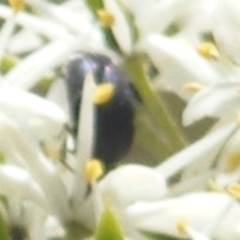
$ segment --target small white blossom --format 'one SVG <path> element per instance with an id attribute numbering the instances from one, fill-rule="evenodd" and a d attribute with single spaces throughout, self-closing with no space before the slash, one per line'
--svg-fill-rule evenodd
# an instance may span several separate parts
<path id="1" fill-rule="evenodd" d="M 218 193 L 196 193 L 192 194 L 186 195 L 180 197 L 167 200 L 156 203 L 142 203 L 136 204 L 128 208 L 129 215 L 134 218 L 133 222 L 139 229 L 143 229 L 146 231 L 151 231 L 157 233 L 163 233 L 180 237 L 182 236 L 177 230 L 176 224 L 181 220 L 186 220 L 190 227 L 198 231 L 215 238 L 228 240 L 233 239 L 237 239 L 239 236 L 239 223 L 238 218 L 240 210 L 239 206 L 229 195 Z M 224 219 L 219 218 L 226 209 L 228 210 Z M 218 219 L 216 226 L 215 224 L 215 220 Z"/>
<path id="2" fill-rule="evenodd" d="M 120 206 L 124 207 L 129 205 L 137 201 L 155 201 L 160 199 L 167 194 L 167 188 L 166 183 L 164 178 L 153 170 L 153 169 L 139 165 L 132 165 L 130 164 L 125 166 L 120 167 L 115 170 L 111 172 L 100 182 L 99 187 L 101 192 L 105 198 L 109 198 L 116 206 Z"/>
<path id="3" fill-rule="evenodd" d="M 226 121 L 230 121 L 236 117 L 236 114 L 240 106 L 239 83 L 235 82 L 236 83 L 221 83 L 201 91 L 192 98 L 188 105 L 183 114 L 183 125 L 189 125 L 198 120 L 206 116 L 211 117 L 216 117 Z M 226 111 L 227 109 L 227 115 Z"/>
<path id="4" fill-rule="evenodd" d="M 161 74 L 160 84 L 166 89 L 175 92 L 184 98 L 187 98 L 187 93 L 183 87 L 185 83 L 190 82 L 197 82 L 201 84 L 206 85 L 213 84 L 217 82 L 221 79 L 218 73 L 209 65 L 207 61 L 200 56 L 195 49 L 185 41 L 177 39 L 173 39 L 159 34 L 151 34 L 145 39 L 140 42 L 140 48 L 145 52 L 147 52 L 156 67 L 157 67 Z"/>
<path id="5" fill-rule="evenodd" d="M 114 18 L 114 22 L 112 28 L 114 34 L 118 42 L 118 43 L 125 54 L 127 54 L 131 53 L 133 45 L 133 34 L 131 31 L 128 20 L 125 15 L 127 14 L 125 13 L 123 8 L 118 1 L 109 1 L 105 0 L 104 2 L 106 10 L 113 14 Z"/>
<path id="6" fill-rule="evenodd" d="M 240 51 L 239 46 L 239 33 L 238 28 L 239 30 L 240 20 L 239 15 L 240 5 L 238 1 L 234 0 L 227 1 L 223 0 L 222 0 L 217 3 L 215 8 L 213 12 L 213 34 L 218 44 L 222 51 L 224 51 L 233 61 L 239 65 L 240 62 L 238 52 Z"/>

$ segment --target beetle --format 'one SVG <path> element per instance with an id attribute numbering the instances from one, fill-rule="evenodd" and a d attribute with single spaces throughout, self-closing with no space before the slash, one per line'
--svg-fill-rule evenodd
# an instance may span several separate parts
<path id="1" fill-rule="evenodd" d="M 104 55 L 84 52 L 74 53 L 68 64 L 67 71 L 66 84 L 73 128 L 72 129 L 73 135 L 77 142 L 78 128 L 78 124 L 82 94 L 83 83 L 88 73 L 92 73 L 96 84 L 106 83 L 108 82 L 114 85 L 115 92 L 111 100 L 105 104 L 99 106 L 95 106 L 95 136 L 92 157 L 102 160 L 105 164 L 107 168 L 112 166 L 126 155 L 130 148 L 133 140 L 134 132 L 134 99 L 129 80 L 116 64 L 108 57 Z"/>

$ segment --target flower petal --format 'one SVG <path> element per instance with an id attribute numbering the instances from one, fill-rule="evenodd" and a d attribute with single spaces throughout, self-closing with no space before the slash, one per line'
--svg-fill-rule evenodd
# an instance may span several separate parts
<path id="1" fill-rule="evenodd" d="M 156 170 L 160 172 L 161 175 L 167 178 L 170 177 L 187 166 L 193 163 L 197 164 L 198 173 L 202 171 L 202 167 L 207 167 L 203 163 L 204 159 L 209 165 L 213 161 L 216 156 L 217 152 L 222 148 L 222 145 L 231 134 L 238 129 L 237 123 L 232 123 L 234 124 L 229 124 L 210 134 L 201 139 L 200 140 L 166 160 L 158 166 L 157 165 Z M 201 162 L 201 166 L 200 168 L 199 162 Z"/>
<path id="2" fill-rule="evenodd" d="M 34 33 L 25 29 L 23 30 L 13 36 L 12 37 L 9 42 L 7 48 L 10 53 L 15 54 L 22 54 L 27 52 L 32 51 L 42 46 L 43 42 L 39 36 L 38 36 Z M 28 41 L 25 40 L 28 39 Z"/>
<path id="3" fill-rule="evenodd" d="M 10 165 L 1 165 L 0 168 L 0 192 L 10 198 L 15 198 L 31 200 L 36 203 L 42 208 L 48 211 L 50 210 L 48 204 L 44 195 L 40 187 L 31 176 L 28 172 L 23 169 Z"/>
<path id="4" fill-rule="evenodd" d="M 227 1 L 223 0 L 219 0 L 215 11 L 212 16 L 213 16 L 214 23 L 213 32 L 215 38 L 220 48 L 228 54 L 232 60 L 238 64 L 240 64 L 240 58 L 238 53 L 240 52 L 240 36 L 239 32 L 240 24 L 240 17 L 239 13 L 240 9 L 240 5 L 239 1 L 235 0 L 231 0 Z"/>
<path id="5" fill-rule="evenodd" d="M 7 85 L 14 86 L 19 88 L 28 89 L 34 86 L 45 73 L 49 70 L 58 65 L 60 62 L 65 60 L 67 55 L 76 47 L 77 42 L 73 41 L 72 43 L 57 40 L 50 43 L 45 46 L 34 52 L 19 63 L 19 64 L 6 74 L 2 80 L 2 83 Z"/>
<path id="6" fill-rule="evenodd" d="M 176 223 L 180 220 L 183 219 L 187 221 L 191 227 L 202 233 L 207 233 L 210 227 L 215 220 L 221 213 L 232 201 L 231 197 L 225 194 L 215 193 L 203 193 L 199 193 L 189 194 L 173 199 L 152 203 L 138 203 L 132 206 L 128 207 L 128 213 L 133 218 L 132 221 L 138 229 L 158 233 L 163 233 L 177 237 L 181 237 L 176 227 Z M 238 239 L 240 235 L 238 230 L 240 209 L 240 204 L 234 203 L 229 210 L 225 217 L 220 221 L 215 233 L 213 234 L 215 238 L 225 240 Z"/>
<path id="7" fill-rule="evenodd" d="M 2 140 L 5 140 L 0 142 L 0 150 L 3 155 L 14 160 L 18 164 L 24 166 L 31 174 L 41 187 L 50 204 L 51 211 L 61 219 L 69 218 L 69 206 L 67 200 L 67 194 L 66 189 L 64 185 L 54 164 L 48 159 L 45 156 L 42 152 L 39 143 L 32 136 L 29 131 L 19 126 L 20 125 L 10 118 L 2 114 L 0 116 L 0 135 Z M 56 200 L 58 201 L 56 205 Z"/>
<path id="8" fill-rule="evenodd" d="M 221 117 L 225 119 L 232 120 L 236 115 L 239 110 L 240 104 L 240 84 L 236 83 L 223 83 L 206 89 L 196 94 L 190 101 L 184 111 L 183 116 L 183 125 L 187 126 L 199 120 L 204 117 Z"/>
<path id="9" fill-rule="evenodd" d="M 188 82 L 197 82 L 205 85 L 211 84 L 217 82 L 219 78 L 218 74 L 212 69 L 205 59 L 201 58 L 193 48 L 187 43 L 177 39 L 171 39 L 157 34 L 153 34 L 144 39 L 140 44 L 140 48 L 147 52 L 155 65 L 163 76 L 161 80 L 165 79 L 168 89 L 174 91 L 181 96 L 185 97 L 187 93 L 184 90 L 183 85 Z"/>
<path id="10" fill-rule="evenodd" d="M 114 204 L 122 206 L 126 206 L 136 201 L 145 200 L 151 201 L 156 200 L 162 198 L 166 194 L 167 190 L 166 183 L 163 177 L 159 174 L 155 172 L 152 168 L 134 164 L 118 167 L 117 169 L 112 171 L 100 182 L 99 186 L 100 190 L 105 198 L 110 199 Z"/>
<path id="11" fill-rule="evenodd" d="M 127 19 L 125 15 L 123 7 L 120 4 L 118 0 L 111 0 L 113 1 L 104 0 L 104 4 L 107 10 L 112 14 L 113 14 L 115 20 L 112 29 L 113 32 L 117 41 L 124 53 L 129 54 L 131 51 L 133 43 L 132 35 L 131 30 L 127 21 Z"/>
<path id="12" fill-rule="evenodd" d="M 36 137 L 42 140 L 48 140 L 59 137 L 59 135 L 63 130 L 63 128 L 67 121 L 67 119 L 64 113 L 58 106 L 51 102 L 38 96 L 28 92 L 18 89 L 5 87 L 0 89 L 0 103 L 1 111 L 3 112 L 20 123 L 33 130 Z"/>

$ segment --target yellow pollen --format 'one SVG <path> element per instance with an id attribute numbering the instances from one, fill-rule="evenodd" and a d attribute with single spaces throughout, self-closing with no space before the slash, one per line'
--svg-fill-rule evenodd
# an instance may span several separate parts
<path id="1" fill-rule="evenodd" d="M 183 219 L 181 220 L 176 223 L 176 227 L 179 233 L 179 234 L 184 235 L 188 235 L 187 231 L 188 225 L 187 221 Z"/>
<path id="2" fill-rule="evenodd" d="M 96 159 L 90 159 L 86 164 L 84 168 L 84 173 L 85 177 L 88 182 L 91 182 L 100 178 L 104 173 L 104 167 L 100 160 Z"/>
<path id="3" fill-rule="evenodd" d="M 101 22 L 102 26 L 107 28 L 108 27 L 112 27 L 115 21 L 115 19 L 113 15 L 109 12 L 103 9 L 99 10 L 98 10 L 97 14 L 100 22 Z"/>
<path id="4" fill-rule="evenodd" d="M 197 46 L 197 50 L 199 54 L 200 54 L 207 59 L 211 60 L 213 59 L 217 59 L 215 58 L 219 57 L 219 53 L 216 47 L 213 43 L 209 42 L 204 42 Z"/>
<path id="5" fill-rule="evenodd" d="M 115 92 L 115 88 L 113 84 L 111 83 L 103 83 L 99 85 L 94 93 L 93 98 L 93 103 L 96 105 L 103 105 L 109 102 L 113 97 Z"/>
<path id="6" fill-rule="evenodd" d="M 203 89 L 203 86 L 200 84 L 196 82 L 189 82 L 183 85 L 185 86 L 183 86 L 184 90 L 185 90 L 189 92 L 197 92 Z"/>
<path id="7" fill-rule="evenodd" d="M 226 170 L 228 173 L 232 172 L 237 169 L 240 165 L 240 152 L 233 152 L 235 153 L 231 153 L 227 159 L 226 164 Z"/>
<path id="8" fill-rule="evenodd" d="M 9 0 L 9 2 L 11 6 L 15 13 L 16 13 L 23 10 L 25 6 L 25 0 Z"/>
<path id="9" fill-rule="evenodd" d="M 229 185 L 227 189 L 228 192 L 233 196 L 239 200 L 240 200 L 240 184 L 236 183 L 232 183 L 234 184 Z"/>

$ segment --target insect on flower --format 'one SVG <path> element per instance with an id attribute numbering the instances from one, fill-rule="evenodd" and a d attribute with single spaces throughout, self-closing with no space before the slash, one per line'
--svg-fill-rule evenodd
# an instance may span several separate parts
<path id="1" fill-rule="evenodd" d="M 94 146 L 92 152 L 92 157 L 100 159 L 104 162 L 107 168 L 110 167 L 124 156 L 128 151 L 131 145 L 133 139 L 134 129 L 133 123 L 134 117 L 134 100 L 129 81 L 117 65 L 115 65 L 109 57 L 100 54 L 96 54 L 81 52 L 73 55 L 67 67 L 67 88 L 73 128 L 73 136 L 77 142 L 78 128 L 78 124 L 82 94 L 83 83 L 88 73 L 91 72 L 97 85 L 104 83 L 109 83 L 109 86 L 113 86 L 114 90 L 111 97 L 108 101 L 102 104 L 95 104 L 95 133 Z"/>

